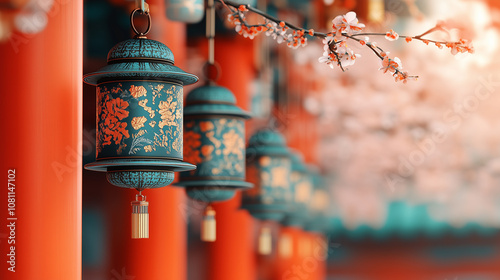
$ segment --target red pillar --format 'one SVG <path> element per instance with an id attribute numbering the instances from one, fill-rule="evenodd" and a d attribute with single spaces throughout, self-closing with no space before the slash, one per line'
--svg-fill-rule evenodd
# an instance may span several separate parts
<path id="1" fill-rule="evenodd" d="M 319 280 L 326 279 L 326 262 L 325 262 L 327 247 L 328 246 L 321 235 L 305 232 L 299 228 L 287 227 L 283 227 L 280 233 L 280 238 L 282 238 L 286 235 L 291 241 L 292 248 L 290 256 L 285 256 L 281 254 L 279 248 L 273 263 L 274 267 L 272 277 L 273 280 L 293 280 L 297 279 L 310 280 Z"/>
<path id="2" fill-rule="evenodd" d="M 1 208 L 0 225 L 0 249 L 1 260 L 0 279 L 81 279 L 81 153 L 83 21 L 83 0 L 69 1 L 56 1 L 48 15 L 48 24 L 42 32 L 32 35 L 14 34 L 10 41 L 0 43 L 1 78 L 1 119 L 3 120 L 1 173 L 3 174 L 4 187 L 0 191 Z M 15 207 L 14 216 L 7 216 L 7 178 L 9 169 L 15 169 Z M 15 246 L 16 265 L 14 273 L 8 270 L 6 255 L 10 250 L 10 246 Z M 15 217 L 15 244 L 7 244 L 11 233 L 6 226 L 8 217 Z"/>

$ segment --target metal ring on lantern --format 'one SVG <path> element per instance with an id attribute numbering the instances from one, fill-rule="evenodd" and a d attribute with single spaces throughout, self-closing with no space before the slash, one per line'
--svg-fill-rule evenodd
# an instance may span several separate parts
<path id="1" fill-rule="evenodd" d="M 141 8 L 137 8 L 133 10 L 130 17 L 130 23 L 133 30 L 136 33 L 137 37 L 143 37 L 147 34 L 148 34 L 151 28 L 151 17 L 149 12 L 144 12 Z M 139 14 L 146 15 L 148 18 L 148 23 L 147 28 L 145 32 L 139 32 L 136 28 L 134 24 L 134 15 L 137 13 L 135 12 L 139 12 Z"/>

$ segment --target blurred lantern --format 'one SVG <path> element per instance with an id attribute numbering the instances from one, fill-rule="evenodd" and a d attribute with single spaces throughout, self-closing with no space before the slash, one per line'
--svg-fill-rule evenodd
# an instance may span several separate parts
<path id="1" fill-rule="evenodd" d="M 322 244 L 328 244 L 327 236 L 331 229 L 331 217 L 328 212 L 330 208 L 330 194 L 326 188 L 324 179 L 316 167 L 310 167 L 309 172 L 312 179 L 313 189 L 311 197 L 308 204 L 309 212 L 308 210 L 309 217 L 304 227 L 305 230 L 313 233 L 322 235 Z M 326 250 L 320 253 L 328 256 L 328 249 L 326 245 L 322 250 Z"/>
<path id="2" fill-rule="evenodd" d="M 236 106 L 236 99 L 232 92 L 225 88 L 215 85 L 215 81 L 218 77 L 218 69 L 214 60 L 215 13 L 214 0 L 209 0 L 207 5 L 206 30 L 206 35 L 209 45 L 209 57 L 204 69 L 207 80 L 207 85 L 195 89 L 187 96 L 184 111 L 186 118 L 184 140 L 184 153 L 190 156 L 185 160 L 198 166 L 197 170 L 181 173 L 178 185 L 184 186 L 189 197 L 198 201 L 211 202 L 218 202 L 227 200 L 233 197 L 236 189 L 249 188 L 253 185 L 245 181 L 245 128 L 244 121 L 251 116 Z M 200 237 L 204 241 L 216 241 L 215 209 L 208 205 L 203 218 Z"/>
<path id="3" fill-rule="evenodd" d="M 285 226 L 301 227 L 305 224 L 309 217 L 308 212 L 308 205 L 312 196 L 313 186 L 312 177 L 309 173 L 307 168 L 303 161 L 303 156 L 297 152 L 293 152 L 291 155 L 291 166 L 290 187 L 292 198 L 289 210 L 285 217 L 281 222 Z"/>
<path id="4" fill-rule="evenodd" d="M 205 0 L 166 0 L 166 13 L 168 18 L 173 21 L 177 21 L 187 23 L 196 23 L 202 20 L 204 15 L 205 5 Z"/>
<path id="5" fill-rule="evenodd" d="M 290 184 L 291 164 L 290 153 L 281 134 L 275 131 L 267 129 L 263 129 L 256 132 L 250 139 L 246 154 L 247 158 L 247 180 L 255 185 L 253 189 L 244 191 L 242 201 L 242 208 L 248 210 L 251 215 L 260 220 L 267 221 L 282 221 L 289 208 L 289 204 L 292 199 L 292 195 L 290 191 Z M 261 235 L 258 242 L 270 242 L 270 230 L 264 227 L 261 231 Z M 269 253 L 269 250 L 260 250 L 260 253 L 265 254 Z M 259 243 L 259 248 L 270 247 L 270 244 L 264 246 Z"/>
<path id="6" fill-rule="evenodd" d="M 303 227 L 309 218 L 308 205 L 312 195 L 312 178 L 309 173 L 307 168 L 303 161 L 303 156 L 295 151 L 291 153 L 291 165 L 290 188 L 292 196 L 286 216 L 281 222 L 282 226 L 299 227 Z M 284 257 L 289 257 L 293 248 L 290 236 L 284 231 L 279 235 L 279 247 L 280 255 Z"/>
<path id="7" fill-rule="evenodd" d="M 85 166 L 86 169 L 106 172 L 108 181 L 116 186 L 141 190 L 168 186 L 173 180 L 175 171 L 193 170 L 195 166 L 183 161 L 183 85 L 191 84 L 197 81 L 197 77 L 183 71 L 174 65 L 174 57 L 170 49 L 163 44 L 145 37 L 150 28 L 150 17 L 148 12 L 136 8 L 131 15 L 131 25 L 137 36 L 122 42 L 113 47 L 108 54 L 108 65 L 96 72 L 84 75 L 84 82 L 97 86 L 97 118 L 96 161 Z M 132 205 L 132 238 L 148 238 L 148 203 L 140 192 Z M 142 33 L 138 32 L 133 23 L 136 13 L 148 17 L 148 29 Z"/>
<path id="8" fill-rule="evenodd" d="M 245 119 L 250 118 L 248 114 L 235 105 L 236 100 L 233 94 L 226 88 L 213 85 L 207 85 L 198 88 L 189 93 L 185 102 L 184 114 L 186 119 L 184 126 L 184 148 L 185 160 L 198 166 L 196 170 L 181 173 L 178 185 L 184 186 L 189 197 L 196 200 L 210 202 L 218 202 L 227 200 L 233 197 L 236 189 L 249 188 L 253 185 L 245 181 Z M 202 226 L 202 237 L 204 235 Z"/>

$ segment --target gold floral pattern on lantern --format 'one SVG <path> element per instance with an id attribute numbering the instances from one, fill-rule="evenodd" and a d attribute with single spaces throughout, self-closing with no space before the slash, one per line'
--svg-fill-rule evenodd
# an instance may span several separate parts
<path id="1" fill-rule="evenodd" d="M 286 167 L 278 166 L 271 169 L 271 186 L 273 187 L 277 187 L 288 188 L 288 182 L 287 180 L 289 175 L 289 171 Z"/>
<path id="2" fill-rule="evenodd" d="M 243 152 L 245 144 L 242 138 L 234 130 L 230 130 L 230 131 L 224 134 L 223 135 L 223 145 L 224 143 L 223 155 L 225 155 L 234 154 L 238 156 L 238 159 L 243 159 Z"/>
<path id="3" fill-rule="evenodd" d="M 254 188 L 245 191 L 245 196 L 251 200 L 258 200 L 264 204 L 271 204 L 277 202 L 291 201 L 289 189 L 289 182 L 288 180 L 291 175 L 290 170 L 290 160 L 284 157 L 279 157 L 261 156 L 247 164 L 246 171 L 247 173 L 246 180 L 254 184 Z"/>
<path id="4" fill-rule="evenodd" d="M 147 90 L 142 86 L 137 86 L 131 85 L 130 89 L 129 89 L 131 96 L 137 99 L 138 98 L 143 97 L 141 96 L 146 96 Z"/>
<path id="5" fill-rule="evenodd" d="M 263 156 L 259 158 L 259 164 L 264 167 L 269 166 L 271 162 L 271 158 L 267 156 Z"/>
<path id="6" fill-rule="evenodd" d="M 171 84 L 168 88 L 158 82 L 143 82 L 126 81 L 109 85 L 109 91 L 106 84 L 99 85 L 97 92 L 98 102 L 98 138 L 97 153 L 103 157 L 126 153 L 130 155 L 137 155 L 141 152 L 150 153 L 152 157 L 167 154 L 173 157 L 182 158 L 182 88 Z M 148 113 L 143 116 L 142 111 L 143 110 Z M 180 101 L 173 99 L 181 97 Z"/>
<path id="7" fill-rule="evenodd" d="M 295 195 L 295 201 L 301 203 L 307 203 L 309 200 L 311 196 L 311 192 L 312 188 L 311 184 L 307 182 L 301 182 L 296 186 Z"/>
<path id="8" fill-rule="evenodd" d="M 155 116 L 155 111 L 151 109 L 153 108 L 147 106 L 148 100 L 149 99 L 144 99 L 138 102 L 139 107 L 140 106 L 147 112 L 149 113 L 149 117 L 152 118 L 156 117 Z"/>
<path id="9" fill-rule="evenodd" d="M 172 144 L 172 148 L 177 151 L 180 152 L 181 152 L 183 144 L 183 140 L 182 137 L 178 137 Z"/>
<path id="10" fill-rule="evenodd" d="M 142 116 L 138 117 L 135 117 L 133 118 L 131 123 L 133 128 L 136 130 L 138 130 L 143 127 L 144 127 L 144 123 L 147 121 L 146 117 Z"/>
<path id="11" fill-rule="evenodd" d="M 175 122 L 176 118 L 176 114 L 177 101 L 173 101 L 173 97 L 169 96 L 167 100 L 168 101 L 160 101 L 159 108 L 159 112 L 161 116 L 161 120 L 159 124 L 158 124 L 161 129 L 165 126 L 177 126 L 177 122 Z"/>
<path id="12" fill-rule="evenodd" d="M 194 133 L 200 136 L 197 140 L 202 141 L 196 150 L 188 149 L 186 147 L 191 145 L 184 143 L 184 152 L 185 160 L 191 163 L 199 165 L 198 169 L 191 171 L 191 175 L 204 176 L 244 176 L 245 163 L 244 158 L 245 143 L 244 140 L 244 125 L 243 120 L 225 119 L 191 120 L 186 120 L 184 124 L 186 128 L 185 133 Z M 192 141 L 190 136 L 184 136 L 184 141 Z M 195 159 L 188 160 L 191 156 Z"/>

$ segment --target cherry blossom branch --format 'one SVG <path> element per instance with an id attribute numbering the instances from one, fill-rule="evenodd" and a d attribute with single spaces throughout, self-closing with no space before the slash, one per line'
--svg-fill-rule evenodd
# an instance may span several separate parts
<path id="1" fill-rule="evenodd" d="M 382 48 L 378 47 L 376 42 L 370 42 L 368 36 L 383 36 L 391 42 L 403 37 L 408 43 L 414 39 L 422 41 L 426 44 L 433 43 L 441 49 L 445 46 L 451 49 L 452 54 L 468 52 L 473 54 L 474 50 L 472 45 L 468 40 L 461 39 L 457 42 L 439 41 L 422 38 L 425 36 L 436 31 L 445 31 L 440 24 L 417 36 L 401 36 L 392 30 L 385 33 L 361 33 L 365 25 L 359 22 L 354 12 L 350 12 L 345 15 L 337 16 L 332 22 L 332 27 L 333 31 L 328 33 L 317 32 L 312 29 L 307 30 L 296 26 L 288 22 L 280 20 L 259 10 L 248 5 L 241 5 L 230 1 L 220 0 L 216 0 L 220 3 L 229 11 L 228 20 L 234 24 L 236 32 L 246 38 L 252 39 L 260 33 L 265 32 L 279 43 L 286 42 L 289 47 L 294 48 L 307 45 L 307 35 L 323 39 L 324 49 L 324 53 L 317 61 L 325 63 L 332 68 L 336 65 L 343 71 L 347 70 L 347 67 L 354 64 L 356 60 L 361 55 L 353 53 L 355 52 L 347 46 L 347 41 L 350 39 L 359 43 L 364 46 L 368 47 L 375 55 L 381 59 L 382 66 L 380 70 L 391 73 L 396 81 L 402 81 L 405 83 L 409 80 L 415 80 L 419 76 L 411 76 L 406 72 L 402 70 L 402 65 L 399 58 L 389 58 L 389 52 L 385 52 Z M 249 24 L 246 19 L 245 15 L 248 11 L 259 15 L 264 18 L 264 23 L 254 24 Z"/>
<path id="2" fill-rule="evenodd" d="M 216 0 L 233 13 L 236 10 L 249 11 L 259 15 L 277 24 L 283 24 L 287 27 L 296 31 L 302 31 L 307 32 L 313 29 L 307 30 L 303 28 L 297 27 L 289 22 L 283 21 L 270 15 L 263 12 L 247 4 L 240 4 L 225 0 Z M 322 38 L 326 37 L 326 33 L 316 32 L 313 31 L 313 33 L 308 35 Z M 260 24 L 258 25 L 252 25 L 255 26 L 265 26 Z"/>

